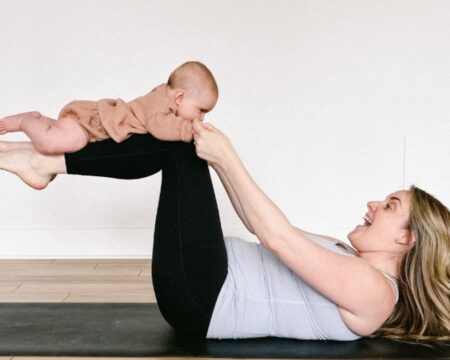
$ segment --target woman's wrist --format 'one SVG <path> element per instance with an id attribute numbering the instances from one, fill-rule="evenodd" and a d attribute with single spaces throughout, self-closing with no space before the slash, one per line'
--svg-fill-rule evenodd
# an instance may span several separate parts
<path id="1" fill-rule="evenodd" d="M 237 153 L 231 145 L 230 147 L 226 149 L 218 161 L 218 162 L 214 164 L 225 173 L 237 163 L 239 162 L 239 157 Z"/>

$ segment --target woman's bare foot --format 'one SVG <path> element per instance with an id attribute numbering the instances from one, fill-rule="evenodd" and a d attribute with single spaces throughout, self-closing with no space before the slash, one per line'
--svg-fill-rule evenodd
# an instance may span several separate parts
<path id="1" fill-rule="evenodd" d="M 34 147 L 32 143 L 28 141 L 23 142 L 5 141 L 0 141 L 0 152 L 9 151 L 20 149 L 34 149 Z"/>
<path id="2" fill-rule="evenodd" d="M 39 166 L 40 158 L 43 156 L 33 149 L 20 149 L 4 152 L 0 152 L 0 168 L 16 175 L 20 177 L 26 184 L 35 189 L 40 190 L 44 189 L 50 181 L 52 181 L 56 175 L 50 173 L 46 173 L 44 169 Z"/>
<path id="3" fill-rule="evenodd" d="M 42 116 L 39 112 L 33 111 L 34 112 L 29 112 L 17 114 L 5 117 L 6 118 L 0 119 L 0 135 L 7 134 L 5 133 L 11 132 L 15 132 L 20 131 L 20 125 L 23 119 L 28 117 L 39 118 Z"/>

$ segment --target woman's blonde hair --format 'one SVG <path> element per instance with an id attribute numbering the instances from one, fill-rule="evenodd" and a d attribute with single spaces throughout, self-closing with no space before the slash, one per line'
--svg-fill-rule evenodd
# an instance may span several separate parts
<path id="1" fill-rule="evenodd" d="M 404 257 L 401 263 L 399 271 L 399 284 L 400 298 L 391 316 L 375 334 L 397 340 L 416 341 L 450 341 L 450 212 L 442 203 L 429 194 L 413 185 L 409 191 L 411 195 L 411 210 L 409 228 L 415 236 L 417 242 Z"/>

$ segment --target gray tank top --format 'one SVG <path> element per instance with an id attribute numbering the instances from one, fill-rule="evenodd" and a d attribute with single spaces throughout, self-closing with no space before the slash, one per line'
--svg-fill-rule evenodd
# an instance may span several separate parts
<path id="1" fill-rule="evenodd" d="M 308 285 L 275 256 L 261 245 L 256 243 L 251 243 L 235 237 L 226 237 L 225 241 L 228 258 L 228 274 L 217 299 L 206 338 L 234 338 L 266 337 L 271 336 L 301 339 L 334 340 L 354 340 L 360 337 L 348 329 L 341 317 L 335 304 Z M 337 253 L 349 256 L 354 256 L 350 247 L 341 244 L 337 245 L 327 239 L 313 235 L 309 235 L 310 239 L 316 243 Z"/>

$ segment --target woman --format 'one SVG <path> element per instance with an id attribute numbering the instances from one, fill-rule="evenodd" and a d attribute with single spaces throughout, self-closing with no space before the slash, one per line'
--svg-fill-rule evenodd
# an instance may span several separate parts
<path id="1" fill-rule="evenodd" d="M 450 339 L 449 295 L 450 213 L 440 202 L 418 188 L 392 193 L 385 200 L 369 202 L 364 225 L 359 225 L 348 236 L 355 250 L 328 237 L 310 234 L 291 225 L 283 214 L 253 181 L 227 138 L 211 125 L 195 122 L 195 148 L 190 144 L 162 142 L 147 135 L 137 135 L 120 144 L 109 141 L 94 143 L 79 152 L 57 157 L 41 156 L 26 144 L 3 144 L 3 151 L 0 155 L 0 167 L 17 174 L 29 184 L 37 188 L 44 188 L 55 174 L 66 173 L 132 179 L 148 176 L 162 169 L 162 182 L 156 222 L 152 269 L 155 291 L 159 307 L 166 320 L 180 333 L 209 338 L 225 338 L 275 336 L 309 339 L 352 340 L 375 333 L 397 339 L 446 341 Z M 250 231 L 256 234 L 262 245 L 250 244 L 234 238 L 224 240 L 207 164 L 198 157 L 207 161 L 219 175 L 238 215 Z"/>

